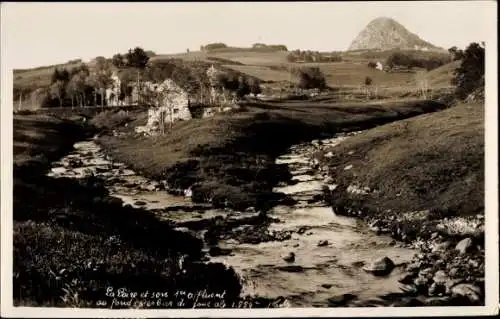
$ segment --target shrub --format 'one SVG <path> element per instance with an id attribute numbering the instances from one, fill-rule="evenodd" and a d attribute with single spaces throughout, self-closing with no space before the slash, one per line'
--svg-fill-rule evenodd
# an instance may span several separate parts
<path id="1" fill-rule="evenodd" d="M 458 98 L 463 99 L 475 90 L 481 87 L 484 87 L 485 57 L 485 50 L 477 43 L 471 43 L 464 52 L 464 55 L 459 68 L 457 68 L 455 78 L 453 82 L 456 83 L 456 94 Z"/>
<path id="2" fill-rule="evenodd" d="M 91 123 L 98 128 L 107 129 L 113 129 L 119 126 L 123 125 L 131 120 L 130 116 L 125 111 L 121 110 L 117 112 L 115 111 L 107 111 L 101 112 L 94 117 L 91 121 Z"/>
<path id="3" fill-rule="evenodd" d="M 371 85 L 373 81 L 371 77 L 367 76 L 365 79 L 364 83 L 366 84 L 364 85 Z"/>
<path id="4" fill-rule="evenodd" d="M 368 67 L 372 68 L 376 68 L 377 64 L 375 62 L 371 61 L 368 63 Z"/>
<path id="5" fill-rule="evenodd" d="M 322 90 L 327 87 L 326 80 L 324 75 L 318 67 L 310 67 L 298 69 L 298 73 L 299 81 L 298 87 L 302 89 L 314 89 L 316 88 Z"/>

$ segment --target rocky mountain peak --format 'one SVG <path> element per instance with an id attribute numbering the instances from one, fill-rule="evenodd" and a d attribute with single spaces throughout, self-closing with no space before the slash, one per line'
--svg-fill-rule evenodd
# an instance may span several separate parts
<path id="1" fill-rule="evenodd" d="M 373 20 L 358 34 L 349 47 L 349 50 L 390 50 L 395 49 L 418 50 L 438 50 L 442 49 L 422 39 L 417 35 L 411 32 L 398 22 L 391 18 L 387 17 L 380 17 Z"/>

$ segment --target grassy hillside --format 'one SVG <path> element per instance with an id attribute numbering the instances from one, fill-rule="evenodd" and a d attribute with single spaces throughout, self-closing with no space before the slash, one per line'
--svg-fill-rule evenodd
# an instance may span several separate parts
<path id="1" fill-rule="evenodd" d="M 345 188 L 351 184 L 378 190 L 377 192 L 365 197 L 354 198 L 358 204 L 381 212 L 388 209 L 400 214 L 411 211 L 428 210 L 439 212 L 445 215 L 472 215 L 484 212 L 484 105 L 460 105 L 441 112 L 424 115 L 375 128 L 347 140 L 335 148 L 331 159 L 322 157 L 324 153 L 316 154 L 331 167 L 330 173 L 336 182 Z M 344 170 L 347 165 L 352 165 L 352 169 Z"/>
<path id="2" fill-rule="evenodd" d="M 30 88 L 34 88 L 45 87 L 50 85 L 50 80 L 53 73 L 56 68 L 62 69 L 63 68 L 70 69 L 81 65 L 83 62 L 70 62 L 72 63 L 67 63 L 50 66 L 34 68 L 30 69 L 13 69 L 14 86 Z"/>
<path id="3" fill-rule="evenodd" d="M 455 75 L 455 71 L 460 65 L 461 61 L 455 61 L 450 63 L 449 63 L 430 71 L 425 74 L 425 78 L 429 81 L 429 85 L 433 87 L 449 87 L 453 86 L 451 82 Z"/>
<path id="4" fill-rule="evenodd" d="M 198 201 L 211 201 L 216 205 L 237 208 L 252 206 L 263 208 L 270 205 L 277 199 L 272 192 L 272 187 L 281 180 L 285 180 L 289 177 L 285 167 L 279 167 L 274 164 L 274 158 L 292 144 L 304 140 L 310 139 L 323 133 L 332 133 L 347 129 L 358 129 L 392 121 L 439 109 L 439 105 L 424 101 L 405 101 L 368 104 L 364 103 L 340 104 L 297 101 L 293 102 L 248 104 L 246 110 L 230 115 L 220 115 L 210 118 L 192 120 L 175 124 L 172 130 L 161 136 L 150 138 L 128 136 L 124 137 L 104 136 L 99 140 L 115 159 L 130 165 L 143 174 L 158 179 L 166 179 L 170 185 L 185 188 L 193 185 L 194 199 Z M 126 129 L 145 124 L 147 116 L 143 115 Z"/>

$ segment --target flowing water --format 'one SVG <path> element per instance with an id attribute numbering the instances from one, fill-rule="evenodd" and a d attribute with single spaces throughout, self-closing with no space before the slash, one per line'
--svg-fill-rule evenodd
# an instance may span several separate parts
<path id="1" fill-rule="evenodd" d="M 210 258 L 211 262 L 221 262 L 233 267 L 244 281 L 243 294 L 270 298 L 285 297 L 289 307 L 328 306 L 331 297 L 349 294 L 357 296 L 351 306 L 374 300 L 383 295 L 401 292 L 398 281 L 401 271 L 398 266 L 387 276 L 379 277 L 363 270 L 363 265 L 379 258 L 387 256 L 397 265 L 410 261 L 416 251 L 401 246 L 389 237 L 377 235 L 369 230 L 365 224 L 355 219 L 336 215 L 330 206 L 314 199 L 325 186 L 333 189 L 336 185 L 325 183 L 325 178 L 311 169 L 311 144 L 292 147 L 289 153 L 278 158 L 277 164 L 288 164 L 294 183 L 276 188 L 276 192 L 286 193 L 297 201 L 294 206 L 275 206 L 267 215 L 278 220 L 269 226 L 269 231 L 291 231 L 291 238 L 283 241 L 269 241 L 256 244 L 241 244 L 234 240 L 223 240 L 218 243 L 221 248 L 230 250 L 232 254 Z M 110 195 L 122 199 L 125 204 L 152 210 L 159 218 L 179 222 L 209 219 L 215 216 L 243 216 L 242 212 L 232 212 L 192 203 L 189 197 L 172 195 L 164 189 L 165 183 L 154 182 L 138 175 L 123 164 L 114 162 L 106 156 L 95 142 L 91 140 L 75 143 L 73 152 L 54 164 L 49 176 L 82 178 L 91 174 L 103 178 Z M 334 146 L 349 137 L 343 136 L 321 141 L 330 146 Z M 294 261 L 285 261 L 284 256 L 292 253 L 296 256 Z"/>

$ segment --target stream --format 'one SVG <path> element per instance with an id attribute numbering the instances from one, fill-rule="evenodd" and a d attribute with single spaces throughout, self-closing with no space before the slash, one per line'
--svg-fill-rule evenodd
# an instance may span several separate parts
<path id="1" fill-rule="evenodd" d="M 391 305 L 382 297 L 394 293 L 401 293 L 401 285 L 398 280 L 402 274 L 401 265 L 409 261 L 418 251 L 407 248 L 387 236 L 378 235 L 369 230 L 368 226 L 357 219 L 336 215 L 331 208 L 321 201 L 316 200 L 324 187 L 335 188 L 334 183 L 327 183 L 327 178 L 313 169 L 309 157 L 313 143 L 292 146 L 288 153 L 277 158 L 276 164 L 287 164 L 293 177 L 291 184 L 278 186 L 273 191 L 287 194 L 296 200 L 296 204 L 276 206 L 267 213 L 274 220 L 269 227 L 270 232 L 288 231 L 292 237 L 279 241 L 267 241 L 256 244 L 241 243 L 233 239 L 219 240 L 219 247 L 231 253 L 209 258 L 209 262 L 220 262 L 233 267 L 243 280 L 243 295 L 273 298 L 284 297 L 288 307 L 306 307 Z M 109 158 L 92 139 L 74 143 L 74 150 L 59 161 L 52 163 L 52 168 L 48 175 L 56 178 L 61 177 L 80 179 L 92 174 L 103 179 L 110 195 L 121 199 L 124 204 L 152 211 L 159 219 L 171 221 L 180 230 L 193 231 L 185 228 L 189 223 L 211 219 L 216 216 L 238 219 L 251 218 L 257 214 L 251 211 L 241 212 L 213 208 L 208 204 L 192 203 L 189 192 L 173 196 L 165 182 L 153 181 L 137 174 L 122 163 L 118 163 Z M 396 266 L 389 275 L 377 276 L 365 269 L 366 264 L 383 257 L 389 257 Z M 346 139 L 349 135 L 341 135 L 320 141 L 324 144 L 334 146 Z M 202 237 L 204 230 L 197 230 L 197 236 Z M 295 255 L 293 262 L 289 258 L 291 254 Z"/>

